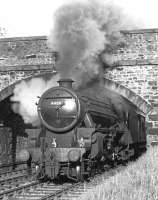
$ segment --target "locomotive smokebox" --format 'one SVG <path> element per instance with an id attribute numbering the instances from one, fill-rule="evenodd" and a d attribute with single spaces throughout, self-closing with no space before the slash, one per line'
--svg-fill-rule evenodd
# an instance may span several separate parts
<path id="1" fill-rule="evenodd" d="M 58 82 L 60 87 L 64 87 L 69 88 L 71 89 L 72 87 L 72 83 L 75 82 L 71 79 L 60 79 Z"/>

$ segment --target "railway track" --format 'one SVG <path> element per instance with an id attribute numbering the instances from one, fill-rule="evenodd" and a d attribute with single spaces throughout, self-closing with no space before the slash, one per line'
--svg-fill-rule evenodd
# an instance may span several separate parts
<path id="1" fill-rule="evenodd" d="M 7 195 L 7 191 L 8 191 L 8 195 L 13 189 L 14 192 L 14 188 L 16 191 L 16 188 L 22 184 L 26 184 L 25 183 L 32 180 L 34 173 L 34 169 L 33 167 L 32 172 L 28 171 L 28 169 L 23 169 L 15 170 L 11 172 L 8 172 L 0 174 L 0 199 L 4 199 L 2 198 L 6 193 Z"/>
<path id="2" fill-rule="evenodd" d="M 2 180 L 4 179 L 7 178 L 5 179 L 9 178 L 20 175 L 24 173 L 27 173 L 28 172 L 28 168 L 24 168 L 22 169 L 18 169 L 10 171 L 0 173 L 0 183 L 1 181 Z"/>
<path id="3" fill-rule="evenodd" d="M 58 185 L 50 182 L 45 182 L 47 183 L 40 183 L 36 185 L 30 187 L 25 191 L 23 193 L 14 195 L 13 199 L 16 200 L 47 200 L 54 199 L 61 196 L 64 192 L 66 192 L 70 190 L 75 186 L 81 183 L 75 183 L 75 184 L 69 183 L 65 183 L 61 185 L 59 183 Z"/>
<path id="4" fill-rule="evenodd" d="M 27 164 L 26 160 L 25 162 L 20 162 L 12 163 L 2 164 L 0 165 L 0 169 L 4 168 L 13 167 L 18 167 L 16 166 Z"/>
<path id="5" fill-rule="evenodd" d="M 21 181 L 18 185 L 18 182 L 16 185 L 12 186 L 9 187 L 11 188 L 8 188 L 2 191 L 0 191 L 0 200 L 7 200 L 5 199 L 9 200 L 7 199 L 13 200 L 14 194 L 18 194 L 19 191 L 23 192 L 21 191 L 24 189 L 28 189 L 26 188 L 31 187 L 40 183 L 37 181 L 30 181 L 27 179 L 28 180 L 24 179 L 26 180 L 22 183 Z"/>
<path id="6" fill-rule="evenodd" d="M 0 199 L 19 200 L 59 200 L 73 200 L 79 198 L 79 196 L 89 189 L 90 189 L 100 183 L 100 181 L 104 179 L 105 180 L 117 173 L 119 171 L 123 169 L 123 167 L 118 167 L 115 169 L 108 170 L 102 174 L 98 174 L 93 177 L 95 178 L 90 178 L 88 181 L 76 183 L 70 183 L 56 184 L 52 182 L 42 182 L 44 183 L 37 181 L 29 181 L 16 186 L 16 187 L 8 189 L 2 192 L 0 192 Z"/>
<path id="7" fill-rule="evenodd" d="M 90 180 L 83 183 L 81 183 L 75 186 L 70 190 L 63 192 L 60 196 L 56 196 L 58 197 L 54 200 L 80 200 L 80 196 L 84 193 L 88 191 L 86 190 L 90 190 L 92 189 L 99 184 L 100 184 L 100 182 L 104 180 L 104 181 L 109 180 L 107 179 L 113 176 L 120 171 L 124 169 L 124 165 L 123 167 L 118 167 L 114 169 L 109 169 L 105 172 L 103 173 L 105 174 L 98 174 L 94 176 L 95 177 L 88 179 Z M 46 200 L 48 199 L 43 199 Z"/>
<path id="8" fill-rule="evenodd" d="M 0 180 L 2 177 L 9 176 L 16 173 L 21 170 L 21 171 L 27 169 L 27 164 L 26 162 L 22 162 L 20 163 L 14 163 L 14 164 L 12 163 L 0 165 Z"/>

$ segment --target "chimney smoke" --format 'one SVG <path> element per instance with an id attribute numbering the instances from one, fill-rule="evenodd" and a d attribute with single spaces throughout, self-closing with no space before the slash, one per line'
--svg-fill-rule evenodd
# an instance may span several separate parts
<path id="1" fill-rule="evenodd" d="M 55 51 L 59 52 L 60 58 L 56 64 L 56 69 L 60 74 L 62 78 L 67 78 L 71 77 L 75 80 L 78 87 L 83 86 L 95 79 L 99 76 L 103 76 L 103 69 L 105 65 L 110 66 L 113 61 L 112 51 L 116 49 L 117 45 L 124 43 L 124 40 L 120 34 L 120 30 L 129 27 L 130 22 L 126 23 L 126 18 L 123 14 L 122 10 L 117 6 L 116 7 L 113 3 L 103 2 L 96 0 L 84 0 L 86 1 L 71 2 L 61 6 L 56 12 L 54 17 L 54 21 L 53 28 L 48 39 L 48 44 L 51 49 Z M 106 54 L 104 55 L 105 60 L 102 59 L 102 54 Z"/>

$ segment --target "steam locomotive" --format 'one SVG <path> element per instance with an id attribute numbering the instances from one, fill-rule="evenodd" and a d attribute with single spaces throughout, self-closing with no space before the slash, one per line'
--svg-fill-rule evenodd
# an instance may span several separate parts
<path id="1" fill-rule="evenodd" d="M 137 158 L 143 152 L 146 150 L 145 116 L 143 114 L 136 106 L 120 95 L 108 89 L 104 88 L 100 82 L 87 85 L 86 88 L 74 88 L 72 84 L 74 82 L 70 79 L 60 79 L 58 87 L 53 87 L 44 92 L 40 98 L 37 107 L 38 113 L 41 123 L 41 131 L 38 140 L 38 148 L 30 151 L 32 162 L 36 162 L 37 177 L 40 178 L 47 177 L 51 179 L 57 178 L 64 175 L 70 179 L 78 181 L 90 176 L 98 169 L 104 168 L 105 164 L 114 165 L 120 162 L 125 162 L 131 159 Z"/>

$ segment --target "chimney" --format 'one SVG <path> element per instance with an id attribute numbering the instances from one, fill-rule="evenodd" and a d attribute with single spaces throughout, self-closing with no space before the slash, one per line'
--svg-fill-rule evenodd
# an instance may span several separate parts
<path id="1" fill-rule="evenodd" d="M 75 82 L 71 79 L 60 79 L 58 82 L 60 87 L 72 88 L 72 83 Z"/>

